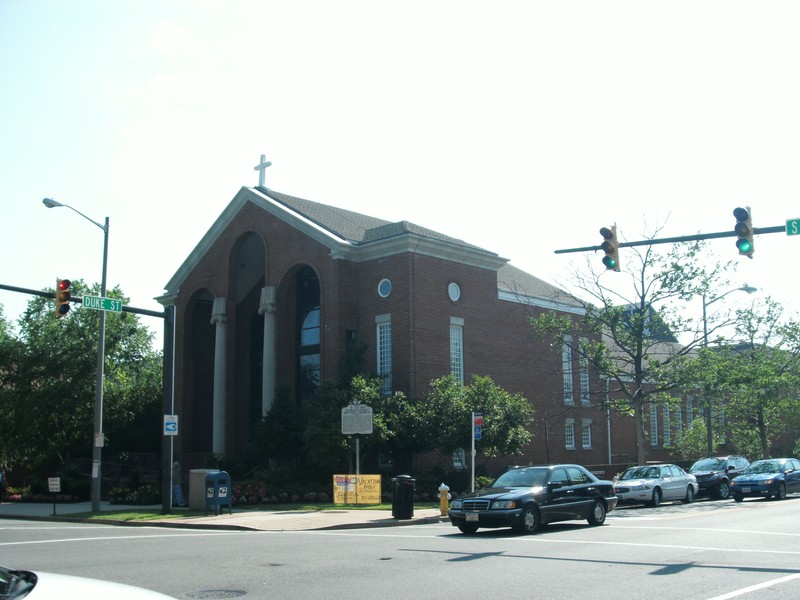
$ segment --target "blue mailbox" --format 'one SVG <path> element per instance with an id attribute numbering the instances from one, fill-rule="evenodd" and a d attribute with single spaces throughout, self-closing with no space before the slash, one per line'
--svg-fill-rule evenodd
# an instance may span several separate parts
<path id="1" fill-rule="evenodd" d="M 220 506 L 228 505 L 230 515 L 232 512 L 232 499 L 231 482 L 229 474 L 224 471 L 212 471 L 207 474 L 205 479 L 206 495 L 206 514 L 210 506 L 214 506 L 214 515 L 220 515 Z"/>

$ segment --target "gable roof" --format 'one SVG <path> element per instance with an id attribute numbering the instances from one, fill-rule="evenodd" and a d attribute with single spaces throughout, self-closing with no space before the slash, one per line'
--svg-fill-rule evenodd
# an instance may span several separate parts
<path id="1" fill-rule="evenodd" d="M 165 286 L 165 294 L 156 299 L 163 304 L 170 304 L 177 295 L 182 284 L 245 205 L 250 203 L 289 224 L 329 248 L 333 259 L 344 259 L 360 262 L 406 252 L 412 252 L 491 270 L 498 272 L 499 291 L 514 292 L 524 289 L 528 301 L 532 298 L 570 298 L 564 291 L 507 264 L 508 260 L 480 247 L 407 221 L 393 222 L 277 192 L 263 187 L 250 188 L 242 187 Z"/>

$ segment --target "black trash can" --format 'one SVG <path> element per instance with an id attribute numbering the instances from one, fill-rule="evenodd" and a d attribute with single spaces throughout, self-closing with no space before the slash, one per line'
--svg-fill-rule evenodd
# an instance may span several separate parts
<path id="1" fill-rule="evenodd" d="M 392 478 L 392 516 L 397 519 L 410 519 L 413 517 L 414 509 L 413 503 L 414 499 L 415 483 L 415 479 L 408 475 L 399 475 L 396 477 Z"/>

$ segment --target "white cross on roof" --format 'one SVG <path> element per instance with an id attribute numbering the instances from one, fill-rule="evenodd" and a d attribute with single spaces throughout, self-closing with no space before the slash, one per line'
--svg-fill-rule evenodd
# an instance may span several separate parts
<path id="1" fill-rule="evenodd" d="M 265 171 L 267 167 L 271 166 L 272 162 L 266 161 L 266 157 L 263 153 L 260 157 L 260 163 L 253 169 L 259 171 L 259 187 L 264 187 L 265 181 Z"/>

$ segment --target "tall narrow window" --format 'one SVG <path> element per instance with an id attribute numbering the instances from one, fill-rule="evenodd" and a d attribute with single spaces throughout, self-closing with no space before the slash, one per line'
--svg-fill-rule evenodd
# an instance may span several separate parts
<path id="1" fill-rule="evenodd" d="M 675 415 L 675 430 L 679 435 L 682 431 L 683 425 L 683 414 L 682 407 L 679 403 L 676 408 Z"/>
<path id="2" fill-rule="evenodd" d="M 582 449 L 592 449 L 592 433 L 591 429 L 592 421 L 591 419 L 583 419 L 582 422 L 581 436 L 582 438 Z"/>
<path id="3" fill-rule="evenodd" d="M 588 358 L 582 354 L 581 355 L 579 361 L 579 365 L 581 404 L 582 406 L 586 406 L 590 405 L 590 391 L 589 368 Z"/>
<path id="4" fill-rule="evenodd" d="M 296 278 L 297 352 L 297 387 L 298 399 L 301 403 L 309 399 L 316 391 L 320 383 L 321 360 L 320 347 L 321 324 L 320 319 L 320 293 L 319 282 L 313 270 L 307 267 L 298 270 Z"/>
<path id="5" fill-rule="evenodd" d="M 653 404 L 650 404 L 650 424 L 651 446 L 656 448 L 659 444 L 658 421 L 657 405 Z"/>
<path id="6" fill-rule="evenodd" d="M 565 419 L 565 429 L 564 433 L 565 437 L 565 448 L 574 450 L 576 446 L 575 435 L 575 423 L 574 419 Z"/>
<path id="7" fill-rule="evenodd" d="M 463 330 L 464 320 L 460 318 L 450 317 L 450 362 L 451 372 L 457 382 L 463 385 L 464 381 L 463 352 Z"/>
<path id="8" fill-rule="evenodd" d="M 668 404 L 663 407 L 663 421 L 662 425 L 663 445 L 665 446 L 669 446 L 671 442 L 671 419 L 670 408 Z"/>
<path id="9" fill-rule="evenodd" d="M 574 405 L 573 392 L 573 379 L 572 356 L 572 350 L 571 346 L 572 338 L 571 336 L 565 336 L 562 348 L 562 365 L 563 375 L 564 397 L 564 404 L 569 405 Z"/>
<path id="10" fill-rule="evenodd" d="M 392 340 L 391 315 L 379 315 L 376 319 L 377 374 L 381 379 L 381 395 L 388 396 L 392 394 Z"/>

